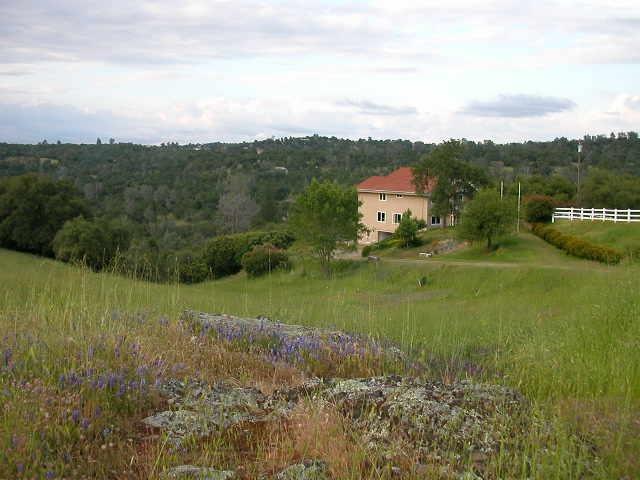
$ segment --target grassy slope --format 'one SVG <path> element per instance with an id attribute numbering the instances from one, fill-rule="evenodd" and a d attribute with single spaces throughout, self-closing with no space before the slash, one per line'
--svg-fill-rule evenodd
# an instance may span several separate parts
<path id="1" fill-rule="evenodd" d="M 555 250 L 526 235 L 522 241 L 538 251 L 527 260 L 531 265 L 510 269 L 475 268 L 421 264 L 363 263 L 351 266 L 331 281 L 319 277 L 314 268 L 300 268 L 291 273 L 280 273 L 267 278 L 251 280 L 242 275 L 220 281 L 191 286 L 154 285 L 104 274 L 96 274 L 51 261 L 0 250 L 0 330 L 6 332 L 29 330 L 30 334 L 47 342 L 55 337 L 79 340 L 121 328 L 111 312 L 148 310 L 154 316 L 166 314 L 174 316 L 185 308 L 242 315 L 264 314 L 286 322 L 330 326 L 389 337 L 422 356 L 480 362 L 488 375 L 499 374 L 498 381 L 520 388 L 540 409 L 557 415 L 567 425 L 582 429 L 602 448 L 607 476 L 636 471 L 638 411 L 640 407 L 640 323 L 640 299 L 637 294 L 638 267 L 598 268 L 587 274 L 584 268 L 565 270 L 536 268 L 535 260 L 555 258 Z M 560 477 L 567 475 L 565 461 L 572 452 L 559 452 L 555 469 Z M 426 275 L 430 283 L 425 287 L 418 287 L 417 280 Z"/>
<path id="2" fill-rule="evenodd" d="M 579 236 L 598 244 L 615 248 L 624 251 L 633 250 L 640 251 L 640 223 L 630 223 L 632 224 L 593 221 L 568 221 L 557 221 L 553 226 L 557 229 L 565 233 Z"/>

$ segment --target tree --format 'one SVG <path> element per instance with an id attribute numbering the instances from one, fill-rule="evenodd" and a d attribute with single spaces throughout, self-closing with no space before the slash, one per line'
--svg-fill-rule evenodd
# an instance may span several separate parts
<path id="1" fill-rule="evenodd" d="M 57 232 L 66 221 L 82 215 L 89 216 L 89 210 L 80 192 L 70 183 L 66 181 L 57 182 L 43 176 L 31 174 L 0 180 L 0 246 L 4 247 L 48 256 L 53 254 L 52 242 Z"/>
<path id="2" fill-rule="evenodd" d="M 417 234 L 419 229 L 418 220 L 412 217 L 411 211 L 409 209 L 402 214 L 401 220 L 394 234 L 399 239 L 402 241 L 402 247 L 408 247 L 417 244 Z"/>
<path id="3" fill-rule="evenodd" d="M 234 176 L 229 179 L 218 203 L 218 211 L 222 218 L 224 230 L 230 233 L 236 233 L 248 230 L 257 214 L 259 210 L 259 208 L 255 201 L 251 198 L 247 182 L 241 176 Z"/>
<path id="4" fill-rule="evenodd" d="M 304 192 L 297 197 L 291 209 L 290 224 L 295 237 L 311 246 L 313 253 L 319 258 L 321 266 L 325 274 L 329 275 L 331 271 L 331 260 L 340 242 L 356 241 L 359 233 L 365 230 L 360 220 L 362 215 L 358 212 L 359 203 L 356 190 L 351 187 L 343 187 L 332 181 L 319 182 L 314 179 Z"/>
<path id="5" fill-rule="evenodd" d="M 511 230 L 515 222 L 515 208 L 512 201 L 509 198 L 501 199 L 499 193 L 489 189 L 485 189 L 477 193 L 474 199 L 470 201 L 466 204 L 458 230 L 459 237 L 463 239 L 473 241 L 486 240 L 488 251 L 492 248 L 494 240 L 498 237 L 507 233 Z"/>
<path id="6" fill-rule="evenodd" d="M 456 217 L 460 213 L 463 201 L 473 195 L 477 189 L 488 184 L 488 179 L 483 170 L 462 160 L 463 148 L 461 142 L 452 139 L 437 146 L 429 153 L 423 156 L 414 168 L 414 182 L 418 192 L 423 191 L 426 186 L 435 184 L 431 193 L 431 200 L 433 207 L 433 213 L 443 218 L 446 227 L 447 218 L 452 214 Z"/>
<path id="7" fill-rule="evenodd" d="M 122 226 L 103 219 L 89 220 L 79 217 L 72 220 L 67 221 L 57 233 L 52 244 L 57 259 L 69 262 L 83 262 L 88 266 L 96 270 L 109 266 L 119 252 L 124 252 L 129 248 L 130 235 L 126 228 Z"/>
<path id="8" fill-rule="evenodd" d="M 96 143 L 97 145 L 101 145 L 102 143 L 101 139 L 98 137 L 96 141 Z"/>
<path id="9" fill-rule="evenodd" d="M 553 197 L 542 195 L 531 195 L 524 198 L 525 210 L 525 218 L 527 222 L 534 223 L 546 223 L 551 221 L 557 204 Z"/>

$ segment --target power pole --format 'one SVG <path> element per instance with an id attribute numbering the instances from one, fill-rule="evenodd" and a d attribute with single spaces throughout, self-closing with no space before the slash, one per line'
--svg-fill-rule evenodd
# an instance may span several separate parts
<path id="1" fill-rule="evenodd" d="M 582 147 L 582 143 L 579 142 L 577 148 L 578 161 L 577 166 L 577 198 L 576 198 L 578 206 L 582 206 L 581 199 L 581 159 Z"/>

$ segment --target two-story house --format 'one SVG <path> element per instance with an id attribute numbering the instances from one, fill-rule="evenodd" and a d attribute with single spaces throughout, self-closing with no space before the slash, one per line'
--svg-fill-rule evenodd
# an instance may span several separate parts
<path id="1" fill-rule="evenodd" d="M 430 194 L 435 186 L 435 179 L 430 180 L 424 187 L 422 194 L 417 192 L 413 180 L 413 173 L 411 167 L 402 167 L 385 176 L 373 176 L 366 179 L 357 185 L 358 198 L 361 203 L 360 208 L 362 215 L 362 223 L 370 230 L 359 239 L 360 243 L 367 244 L 383 240 L 391 235 L 396 229 L 405 211 L 411 210 L 412 216 L 425 221 L 428 227 L 441 227 L 443 223 L 440 217 L 431 214 Z"/>

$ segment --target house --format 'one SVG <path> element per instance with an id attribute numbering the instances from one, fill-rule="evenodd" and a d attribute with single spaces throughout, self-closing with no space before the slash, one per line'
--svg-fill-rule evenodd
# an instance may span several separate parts
<path id="1" fill-rule="evenodd" d="M 412 216 L 426 222 L 427 228 L 444 226 L 442 220 L 439 216 L 431 215 L 431 209 L 430 194 L 435 186 L 437 179 L 430 179 L 425 186 L 422 193 L 418 193 L 413 180 L 413 173 L 411 167 L 402 167 L 385 176 L 373 176 L 366 179 L 357 185 L 358 198 L 361 203 L 360 208 L 363 223 L 369 231 L 360 238 L 359 243 L 368 244 L 380 241 L 391 236 L 399 224 L 403 213 L 411 209 Z"/>

